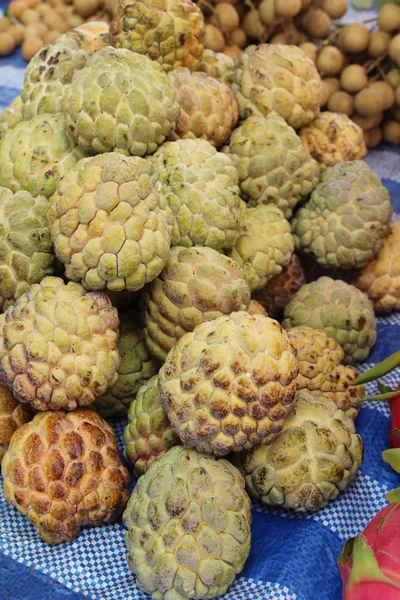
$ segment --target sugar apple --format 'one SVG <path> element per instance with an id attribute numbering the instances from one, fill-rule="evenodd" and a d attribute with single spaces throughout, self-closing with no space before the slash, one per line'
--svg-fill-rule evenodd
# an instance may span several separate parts
<path id="1" fill-rule="evenodd" d="M 235 68 L 235 61 L 233 58 L 222 52 L 215 52 L 209 49 L 205 49 L 200 63 L 197 70 L 204 72 L 208 75 L 226 84 L 230 84 L 233 79 L 233 75 Z"/>
<path id="2" fill-rule="evenodd" d="M 33 415 L 29 407 L 18 402 L 7 388 L 0 386 L 0 464 L 8 447 L 13 434 L 20 427 L 31 419 Z"/>
<path id="3" fill-rule="evenodd" d="M 124 49 L 117 49 L 106 47 L 91 56 L 85 68 L 74 76 L 71 86 L 67 89 L 63 102 L 63 110 L 70 130 L 79 145 L 96 153 L 115 151 L 125 154 L 140 156 L 153 153 L 164 141 L 175 126 L 179 115 L 179 106 L 175 100 L 176 92 L 160 66 L 148 58 Z"/>
<path id="4" fill-rule="evenodd" d="M 307 203 L 298 210 L 292 222 L 292 230 L 297 251 L 312 255 L 320 265 L 328 267 L 339 267 L 345 269 L 362 268 L 382 249 L 384 237 L 389 233 L 391 216 L 393 211 L 389 193 L 379 178 L 364 161 L 343 162 L 325 170 L 318 185 L 311 195 Z"/>
<path id="5" fill-rule="evenodd" d="M 66 121 L 61 114 L 55 115 L 44 114 L 35 117 L 29 121 L 22 121 L 9 131 L 0 141 L 0 185 L 8 188 L 15 192 L 22 190 L 28 190 L 34 197 L 39 195 L 50 197 L 54 192 L 58 182 L 65 173 L 74 167 L 77 162 L 87 154 L 82 148 L 77 147 L 66 125 Z"/>
<path id="6" fill-rule="evenodd" d="M 363 158 L 367 153 L 367 148 L 364 141 L 363 132 L 360 126 L 351 120 L 346 114 L 324 111 L 309 125 L 303 128 L 299 131 L 299 135 L 304 146 L 310 155 L 319 163 L 321 170 L 339 163 L 347 161 L 355 161 Z"/>
<path id="7" fill-rule="evenodd" d="M 199 6 L 190 0 L 121 0 L 118 4 L 118 8 L 110 27 L 110 43 L 118 48 L 126 48 L 136 53 L 144 54 L 161 65 L 166 72 L 183 66 L 196 70 L 201 59 L 203 51 L 204 29 L 204 18 Z"/>
<path id="8" fill-rule="evenodd" d="M 297 349 L 297 356 L 299 363 L 299 373 L 297 377 L 297 391 L 304 390 L 315 396 L 322 396 L 332 399 L 338 408 L 344 411 L 349 417 L 354 419 L 358 414 L 362 401 L 365 396 L 364 386 L 360 385 L 354 386 L 353 383 L 359 375 L 353 366 L 346 366 L 341 364 L 344 357 L 344 351 L 337 342 L 323 331 L 306 326 L 299 326 L 288 330 L 289 339 Z"/>
<path id="9" fill-rule="evenodd" d="M 265 309 L 270 317 L 275 318 L 281 317 L 284 309 L 292 297 L 306 281 L 304 272 L 299 258 L 293 254 L 287 267 L 284 268 L 281 273 L 271 278 L 263 288 L 252 293 L 252 298 L 261 304 Z"/>
<path id="10" fill-rule="evenodd" d="M 14 98 L 14 100 L 0 113 L 0 141 L 6 133 L 16 125 L 22 121 L 22 113 L 21 115 L 22 103 L 21 96 L 19 95 Z"/>
<path id="11" fill-rule="evenodd" d="M 387 313 L 400 310 L 400 222 L 392 222 L 389 235 L 384 241 L 383 246 L 377 256 L 360 271 L 356 273 L 353 281 L 354 285 L 366 294 L 373 304 L 375 311 L 379 313 Z"/>
<path id="12" fill-rule="evenodd" d="M 116 439 L 112 427 L 94 411 L 81 409 L 70 413 L 49 411 L 37 414 L 30 422 L 23 425 L 13 436 L 2 463 L 5 498 L 32 522 L 40 536 L 48 543 L 55 544 L 75 540 L 83 526 L 99 526 L 116 520 L 124 509 L 128 500 L 129 473 L 121 462 Z"/>
<path id="13" fill-rule="evenodd" d="M 268 44 L 261 44 L 247 47 L 237 62 L 232 88 L 239 106 L 240 114 L 242 119 L 252 116 L 265 116 L 272 111 L 276 111 L 291 126 L 296 129 L 309 125 L 319 113 L 320 100 L 322 88 L 321 80 L 313 61 L 299 48 L 292 45 Z"/>
<path id="14" fill-rule="evenodd" d="M 251 535 L 251 504 L 244 487 L 244 481 L 238 470 L 226 460 L 203 455 L 189 449 L 175 447 L 151 465 L 148 471 L 141 477 L 130 498 L 123 519 L 129 531 L 124 535 L 128 551 L 128 566 L 136 574 L 138 586 L 155 600 L 183 600 L 187 598 L 197 598 L 212 599 L 226 592 L 237 574 L 242 570 L 250 551 Z"/>
<path id="15" fill-rule="evenodd" d="M 144 383 L 159 371 L 159 364 L 150 354 L 146 346 L 143 331 L 139 324 L 139 315 L 136 311 L 132 310 L 120 315 L 120 334 L 118 345 L 121 361 L 118 370 L 118 378 L 115 384 L 102 396 L 94 401 L 91 407 L 105 417 L 126 415 L 130 404 L 134 400 L 139 389 Z"/>
<path id="16" fill-rule="evenodd" d="M 87 289 L 108 289 L 112 291 L 137 290 L 156 277 L 162 270 L 168 258 L 171 237 L 172 215 L 165 198 L 159 191 L 153 179 L 154 171 L 151 163 L 139 157 L 128 157 L 118 153 L 108 153 L 82 160 L 60 181 L 56 193 L 52 196 L 49 216 L 51 232 L 56 255 L 66 267 L 66 275 L 68 279 L 81 282 Z"/>
<path id="17" fill-rule="evenodd" d="M 243 198 L 253 205 L 262 204 L 275 204 L 283 211 L 286 218 L 291 218 L 294 207 L 311 192 L 318 185 L 320 170 L 318 164 L 314 159 L 309 157 L 294 129 L 287 124 L 284 119 L 275 112 L 271 112 L 265 117 L 259 116 L 249 117 L 237 128 L 233 132 L 229 142 L 222 150 L 231 157 L 239 175 L 239 183 Z"/>
<path id="18" fill-rule="evenodd" d="M 67 32 L 66 36 L 75 40 L 78 44 L 79 48 L 91 54 L 104 48 L 110 44 L 109 39 L 109 24 L 103 21 L 93 21 L 91 22 L 85 22 L 81 25 L 75 27 Z"/>
<path id="19" fill-rule="evenodd" d="M 61 112 L 62 100 L 67 89 L 70 85 L 74 74 L 84 68 L 89 57 L 88 52 L 81 48 L 77 40 L 72 38 L 68 35 L 63 35 L 54 43 L 43 46 L 33 57 L 26 68 L 23 87 L 21 94 L 22 104 L 22 115 L 25 120 L 29 120 L 40 114 L 56 114 Z"/>
<path id="20" fill-rule="evenodd" d="M 196 140 L 186 139 L 163 144 L 151 158 L 159 173 L 159 177 L 163 187 L 163 194 L 166 198 L 174 216 L 174 222 L 172 234 L 172 245 L 187 246 L 208 246 L 217 250 L 230 249 L 235 243 L 239 229 L 240 203 L 237 172 L 230 158 L 219 152 L 206 140 Z"/>
<path id="21" fill-rule="evenodd" d="M 311 283 L 303 285 L 285 308 L 283 326 L 287 329 L 297 326 L 309 326 L 315 329 L 323 329 L 328 336 L 336 340 L 345 351 L 344 363 L 351 364 L 365 360 L 376 340 L 376 322 L 372 305 L 366 295 L 353 286 L 339 280 L 334 280 L 324 276 Z"/>
<path id="22" fill-rule="evenodd" d="M 38 284 L 33 284 L 0 318 L 0 383 L 10 389 L 18 401 L 28 404 L 38 410 L 74 409 L 91 404 L 97 396 L 101 396 L 117 381 L 120 358 L 117 346 L 119 321 L 117 311 L 112 307 L 108 297 L 100 292 L 86 292 L 81 285 L 71 282 L 65 284 L 62 279 L 55 277 L 46 277 Z"/>
<path id="23" fill-rule="evenodd" d="M 200 451 L 221 456 L 257 445 L 270 443 L 281 431 L 286 416 L 293 406 L 296 386 L 295 380 L 298 373 L 298 365 L 295 348 L 278 322 L 260 315 L 251 315 L 242 311 L 219 317 L 215 320 L 198 325 L 195 330 L 184 335 L 172 349 L 159 373 L 159 382 L 162 404 L 171 422 L 173 428 L 179 435 L 184 446 L 193 446 Z"/>
<path id="24" fill-rule="evenodd" d="M 39 282 L 47 275 L 51 275 L 54 270 L 54 257 L 48 221 L 49 204 L 47 199 L 40 196 L 33 198 L 29 192 L 21 191 L 14 194 L 7 188 L 0 187 L 0 310 L 5 310 L 26 291 L 30 284 Z"/>
<path id="25" fill-rule="evenodd" d="M 186 333 L 194 330 L 197 325 L 206 321 L 210 321 L 224 314 L 228 315 L 232 312 L 246 310 L 250 301 L 250 289 L 242 277 L 239 265 L 233 260 L 210 248 L 195 247 L 186 249 L 178 246 L 171 249 L 170 256 L 162 273 L 147 287 L 143 297 L 142 306 L 145 338 L 148 347 L 152 354 L 163 361 L 176 342 Z"/>
<path id="26" fill-rule="evenodd" d="M 264 316 L 268 316 L 268 314 L 266 310 L 260 303 L 255 300 L 251 299 L 247 312 L 251 315 L 256 315 L 256 314 Z"/>
<path id="27" fill-rule="evenodd" d="M 128 415 L 129 422 L 124 430 L 125 456 L 128 462 L 134 466 L 136 476 L 141 476 L 147 471 L 151 463 L 157 460 L 171 448 L 180 443 L 179 437 L 173 431 L 165 411 L 162 407 L 158 383 L 158 377 L 154 376 L 142 385 L 138 391 L 136 398 L 130 403 Z"/>
<path id="28" fill-rule="evenodd" d="M 363 446 L 361 437 L 355 433 L 354 422 L 327 397 L 315 397 L 305 392 L 299 392 L 295 406 L 285 421 L 283 431 L 270 446 L 261 446 L 244 453 L 239 457 L 240 469 L 244 476 L 249 493 L 264 504 L 293 509 L 300 512 L 315 511 L 322 508 L 337 497 L 340 491 L 344 491 L 355 478 L 363 459 Z"/>
<path id="29" fill-rule="evenodd" d="M 269 279 L 280 273 L 289 262 L 294 249 L 293 239 L 290 230 L 290 223 L 285 219 L 281 210 L 274 205 L 260 205 L 247 209 L 242 218 L 238 237 L 235 245 L 228 254 L 242 267 L 242 275 L 252 291 L 263 288 Z"/>
<path id="30" fill-rule="evenodd" d="M 207 140 L 214 146 L 219 147 L 227 141 L 238 120 L 238 106 L 231 90 L 226 84 L 202 72 L 193 73 L 188 69 L 181 68 L 170 72 L 168 76 L 170 84 L 177 92 L 176 99 L 180 108 L 180 114 L 175 127 L 169 137 L 173 140 L 184 138 L 202 138 Z"/>

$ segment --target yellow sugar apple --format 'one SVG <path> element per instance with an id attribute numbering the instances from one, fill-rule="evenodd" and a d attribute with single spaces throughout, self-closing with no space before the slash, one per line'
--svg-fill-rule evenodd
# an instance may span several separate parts
<path id="1" fill-rule="evenodd" d="M 266 310 L 260 303 L 253 299 L 251 299 L 247 312 L 251 315 L 255 315 L 256 314 L 264 316 L 268 316 L 268 314 Z"/>
<path id="2" fill-rule="evenodd" d="M 234 70 L 235 70 L 235 60 L 230 56 L 222 52 L 215 52 L 209 49 L 205 49 L 200 63 L 198 67 L 198 70 L 203 72 L 212 77 L 224 83 L 229 84 L 232 82 Z"/>
<path id="3" fill-rule="evenodd" d="M 295 348 L 278 322 L 260 315 L 250 315 L 243 311 L 225 315 L 200 325 L 179 339 L 168 355 L 159 373 L 159 383 L 162 404 L 174 429 L 185 446 L 193 446 L 199 451 L 221 456 L 262 444 L 269 444 L 281 431 L 286 417 L 294 405 L 298 367 Z"/>
<path id="4" fill-rule="evenodd" d="M 21 96 L 19 95 L 14 98 L 14 100 L 0 113 L 0 141 L 7 132 L 20 122 L 22 121 L 22 115 L 21 111 L 22 107 L 22 103 Z"/>
<path id="5" fill-rule="evenodd" d="M 29 407 L 18 402 L 7 388 L 0 386 L 0 465 L 6 452 L 14 432 L 25 423 L 32 419 L 33 414 Z"/>
<path id="6" fill-rule="evenodd" d="M 109 39 L 109 24 L 103 21 L 94 21 L 90 22 L 86 22 L 72 29 L 66 33 L 66 37 L 74 39 L 78 44 L 79 48 L 91 54 L 100 50 L 110 44 Z"/>

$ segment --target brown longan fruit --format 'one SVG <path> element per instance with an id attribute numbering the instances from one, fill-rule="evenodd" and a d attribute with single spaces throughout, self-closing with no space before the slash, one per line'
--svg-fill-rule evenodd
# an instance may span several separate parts
<path id="1" fill-rule="evenodd" d="M 286 45 L 288 43 L 286 34 L 282 33 L 279 33 L 277 34 L 271 38 L 270 43 L 273 44 L 282 44 Z"/>
<path id="2" fill-rule="evenodd" d="M 213 0 L 213 4 L 217 5 L 223 2 L 227 2 L 227 3 L 235 5 L 236 4 L 240 1 L 238 0 Z"/>
<path id="3" fill-rule="evenodd" d="M 362 65 L 354 64 L 345 67 L 342 72 L 340 77 L 340 81 L 342 88 L 346 91 L 350 93 L 354 93 L 358 92 L 363 89 L 368 85 L 368 77 L 365 69 Z"/>
<path id="4" fill-rule="evenodd" d="M 22 13 L 28 8 L 27 5 L 24 0 L 14 0 L 10 3 L 9 8 L 10 14 L 17 19 L 19 19 Z"/>
<path id="5" fill-rule="evenodd" d="M 392 38 L 389 44 L 389 46 L 388 50 L 390 58 L 393 60 L 400 66 L 400 34 L 398 34 Z"/>
<path id="6" fill-rule="evenodd" d="M 264 38 L 268 31 L 265 25 L 260 21 L 259 11 L 252 10 L 246 14 L 243 20 L 242 26 L 249 38 L 256 40 L 260 40 Z"/>
<path id="7" fill-rule="evenodd" d="M 229 38 L 231 43 L 236 45 L 240 48 L 245 48 L 247 45 L 247 35 L 243 28 L 237 28 L 230 34 Z"/>
<path id="8" fill-rule="evenodd" d="M 76 11 L 81 17 L 85 18 L 90 16 L 94 14 L 98 9 L 98 0 L 74 0 L 74 6 Z"/>
<path id="9" fill-rule="evenodd" d="M 328 110 L 332 112 L 344 113 L 350 116 L 354 113 L 354 100 L 352 96 L 346 92 L 342 91 L 337 91 L 332 94 L 329 99 L 328 104 Z"/>
<path id="10" fill-rule="evenodd" d="M 348 0 L 323 0 L 321 7 L 323 11 L 327 13 L 332 20 L 340 19 L 346 12 L 348 8 Z"/>
<path id="11" fill-rule="evenodd" d="M 210 19 L 210 23 L 220 28 L 224 31 L 229 33 L 235 30 L 239 25 L 239 16 L 234 6 L 226 2 L 222 2 L 215 7 L 214 13 Z"/>
<path id="12" fill-rule="evenodd" d="M 339 49 L 334 46 L 329 46 L 329 45 L 322 48 L 317 57 L 316 64 L 317 68 L 319 72 L 322 76 L 331 76 L 336 75 L 340 73 L 343 67 L 344 63 L 344 57 L 342 53 Z"/>
<path id="13" fill-rule="evenodd" d="M 84 22 L 84 20 L 79 15 L 73 14 L 68 17 L 68 23 L 72 29 L 73 28 L 83 24 Z"/>
<path id="14" fill-rule="evenodd" d="M 61 35 L 61 33 L 57 31 L 47 31 L 44 36 L 43 39 L 46 44 L 53 44 Z"/>
<path id="15" fill-rule="evenodd" d="M 369 43 L 370 33 L 366 26 L 362 23 L 354 23 L 345 26 L 340 33 L 339 38 L 339 45 L 342 50 L 347 53 L 357 53 L 364 52 L 367 48 Z"/>
<path id="16" fill-rule="evenodd" d="M 215 52 L 220 52 L 224 49 L 225 45 L 225 41 L 224 37 L 222 33 L 218 28 L 210 24 L 205 25 L 204 48 L 212 50 Z"/>
<path id="17" fill-rule="evenodd" d="M 8 17 L 3 17 L 1 18 L 0 19 L 0 33 L 3 32 L 7 31 L 10 28 L 11 24 L 11 23 Z"/>
<path id="18" fill-rule="evenodd" d="M 340 82 L 338 78 L 326 78 L 322 80 L 322 85 L 320 106 L 322 107 L 328 104 L 328 102 L 332 94 L 340 90 Z"/>
<path id="19" fill-rule="evenodd" d="M 34 9 L 32 8 L 36 8 L 38 5 L 40 0 L 25 0 L 27 4 L 28 7 Z"/>
<path id="20" fill-rule="evenodd" d="M 7 56 L 9 55 L 15 50 L 16 44 L 14 37 L 9 33 L 7 32 L 1 32 L 0 35 L 0 56 Z"/>
<path id="21" fill-rule="evenodd" d="M 368 53 L 372 58 L 376 58 L 386 53 L 388 49 L 391 37 L 388 33 L 381 31 L 371 31 L 368 47 Z"/>
<path id="22" fill-rule="evenodd" d="M 400 84 L 395 90 L 395 101 L 396 105 L 400 107 Z"/>
<path id="23" fill-rule="evenodd" d="M 301 0 L 302 7 L 301 10 L 304 11 L 311 6 L 312 2 L 312 0 Z"/>
<path id="24" fill-rule="evenodd" d="M 242 50 L 237 46 L 233 44 L 227 44 L 222 52 L 235 60 L 237 60 L 241 57 L 242 53 Z"/>
<path id="25" fill-rule="evenodd" d="M 394 106 L 390 111 L 390 116 L 395 120 L 399 122 L 400 122 L 400 106 Z"/>
<path id="26" fill-rule="evenodd" d="M 38 37 L 31 37 L 24 40 L 21 50 L 23 58 L 26 60 L 30 60 L 42 47 L 44 45 L 44 41 Z"/>
<path id="27" fill-rule="evenodd" d="M 277 20 L 277 15 L 275 9 L 275 2 L 272 0 L 263 0 L 259 5 L 257 10 L 261 23 L 265 25 L 274 25 Z"/>
<path id="28" fill-rule="evenodd" d="M 386 142 L 390 144 L 396 145 L 400 144 L 400 123 L 394 120 L 387 120 L 383 125 L 383 137 Z"/>
<path id="29" fill-rule="evenodd" d="M 317 45 L 311 42 L 304 42 L 306 43 L 301 43 L 299 47 L 300 47 L 307 56 L 315 63 L 316 61 L 318 49 Z"/>
<path id="30" fill-rule="evenodd" d="M 287 18 L 291 18 L 298 14 L 301 10 L 302 6 L 301 0 L 275 0 L 274 2 L 276 11 L 278 15 Z"/>
<path id="31" fill-rule="evenodd" d="M 393 88 L 397 88 L 400 84 L 400 69 L 392 69 L 385 75 L 385 79 Z"/>
<path id="32" fill-rule="evenodd" d="M 352 115 L 352 120 L 364 130 L 362 131 L 367 131 L 377 126 L 382 122 L 383 118 L 383 113 L 381 112 L 373 116 L 367 117 L 363 117 L 357 114 L 356 113 Z"/>
<path id="33" fill-rule="evenodd" d="M 38 13 L 42 18 L 46 14 L 52 13 L 53 11 L 52 7 L 51 6 L 45 3 L 40 3 L 36 9 Z"/>
<path id="34" fill-rule="evenodd" d="M 355 97 L 355 108 L 358 114 L 365 117 L 373 116 L 383 111 L 383 104 L 381 96 L 379 92 L 373 88 L 369 87 L 360 91 Z"/>
<path id="35" fill-rule="evenodd" d="M 20 21 L 25 25 L 28 25 L 39 21 L 40 20 L 40 16 L 37 12 L 36 10 L 30 9 L 26 9 L 20 17 Z"/>
<path id="36" fill-rule="evenodd" d="M 387 110 L 392 107 L 395 102 L 395 92 L 388 82 L 382 81 L 375 81 L 371 82 L 369 87 L 376 90 L 381 95 L 381 99 L 383 107 L 383 110 Z"/>
<path id="37" fill-rule="evenodd" d="M 382 131 L 380 127 L 375 127 L 367 131 L 364 131 L 363 134 L 364 140 L 367 147 L 367 148 L 371 149 L 377 146 L 381 143 L 383 135 L 382 136 Z"/>
<path id="38" fill-rule="evenodd" d="M 380 30 L 384 32 L 392 32 L 400 28 L 400 6 L 393 4 L 386 4 L 379 10 L 378 17 L 378 25 Z"/>
<path id="39" fill-rule="evenodd" d="M 24 27 L 21 25 L 14 25 L 9 28 L 7 32 L 11 35 L 12 35 L 17 45 L 21 44 L 21 43 L 24 38 Z"/>
<path id="40" fill-rule="evenodd" d="M 329 33 L 331 25 L 331 21 L 327 13 L 322 10 L 318 8 L 311 8 L 303 17 L 302 22 L 304 29 L 314 38 L 318 39 L 327 37 Z"/>

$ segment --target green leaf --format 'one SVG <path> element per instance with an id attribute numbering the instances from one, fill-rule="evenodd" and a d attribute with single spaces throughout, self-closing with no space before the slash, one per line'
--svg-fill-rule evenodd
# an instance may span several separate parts
<path id="1" fill-rule="evenodd" d="M 400 448 L 391 448 L 386 450 L 382 453 L 382 457 L 384 461 L 388 463 L 396 472 L 400 473 Z"/>
<path id="2" fill-rule="evenodd" d="M 392 490 L 386 494 L 386 498 L 391 502 L 398 503 L 400 503 L 400 488 L 394 488 L 396 489 Z"/>

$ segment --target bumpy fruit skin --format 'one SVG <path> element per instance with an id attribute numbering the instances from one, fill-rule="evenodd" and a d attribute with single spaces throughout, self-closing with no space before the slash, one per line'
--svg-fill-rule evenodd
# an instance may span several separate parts
<path id="1" fill-rule="evenodd" d="M 344 411 L 349 417 L 354 419 L 358 414 L 362 401 L 365 396 L 364 385 L 352 385 L 358 375 L 357 371 L 351 366 L 345 366 L 341 364 L 344 357 L 344 351 L 335 340 L 327 336 L 324 331 L 305 326 L 300 326 L 288 330 L 288 336 L 297 349 L 297 356 L 299 364 L 299 373 L 297 377 L 297 391 L 305 390 L 314 396 L 321 396 L 332 399 L 338 408 Z"/>
<path id="2" fill-rule="evenodd" d="M 353 269 L 363 267 L 379 252 L 390 229 L 390 222 L 393 210 L 388 190 L 383 186 L 381 180 L 364 161 L 343 162 L 326 169 L 322 175 L 320 182 L 305 205 L 300 208 L 292 222 L 292 230 L 297 251 L 312 255 L 320 265 L 333 268 Z"/>
<path id="3" fill-rule="evenodd" d="M 33 415 L 29 408 L 25 405 L 20 404 L 6 387 L 0 386 L 0 464 L 9 445 L 12 436 L 16 430 L 31 419 Z"/>
<path id="4" fill-rule="evenodd" d="M 212 599 L 226 592 L 237 574 L 242 570 L 250 550 L 251 536 L 251 521 L 250 500 L 244 488 L 244 481 L 237 469 L 226 460 L 218 460 L 186 448 L 174 447 L 151 466 L 146 474 L 141 477 L 130 498 L 122 519 L 129 530 L 124 536 L 128 549 L 128 566 L 136 574 L 138 586 L 155 600 L 198 598 Z M 152 554 L 151 548 L 159 548 L 156 555 Z"/>
<path id="5" fill-rule="evenodd" d="M 26 291 L 30 284 L 38 283 L 47 275 L 51 275 L 54 270 L 54 257 L 48 221 L 49 204 L 46 198 L 40 196 L 33 198 L 29 192 L 21 191 L 14 194 L 6 188 L 0 187 L 0 310 L 5 310 Z"/>
<path id="6" fill-rule="evenodd" d="M 90 410 L 79 410 L 69 413 L 48 411 L 36 414 L 32 421 L 24 425 L 14 434 L 2 463 L 5 498 L 33 523 L 39 535 L 48 543 L 55 544 L 71 541 L 77 537 L 83 526 L 99 526 L 116 520 L 124 509 L 129 497 L 129 475 L 127 469 L 122 465 L 114 432 L 111 426 L 95 412 Z"/>
<path id="7" fill-rule="evenodd" d="M 212 77 L 224 83 L 229 84 L 232 82 L 235 68 L 235 60 L 226 54 L 221 52 L 215 52 L 209 49 L 205 49 L 200 63 L 198 67 L 198 70 L 203 72 Z"/>
<path id="8" fill-rule="evenodd" d="M 365 360 L 376 340 L 376 322 L 372 305 L 367 296 L 353 286 L 339 280 L 334 280 L 324 276 L 311 283 L 303 285 L 285 308 L 283 326 L 287 329 L 297 326 L 309 326 L 315 329 L 323 329 L 328 336 L 336 340 L 344 350 L 345 356 L 343 362 L 348 365 Z"/>
<path id="9" fill-rule="evenodd" d="M 138 157 L 127 157 L 118 153 L 108 153 L 82 160 L 61 180 L 51 200 L 49 220 L 56 255 L 66 267 L 66 275 L 69 280 L 79 281 L 88 289 L 108 289 L 112 291 L 137 290 L 156 277 L 162 270 L 168 258 L 171 237 L 172 215 L 165 198 L 159 191 L 154 181 L 154 169 L 150 162 Z"/>
<path id="10" fill-rule="evenodd" d="M 318 183 L 320 171 L 318 164 L 314 159 L 309 157 L 294 129 L 287 124 L 283 118 L 273 111 L 265 117 L 259 116 L 249 117 L 238 127 L 234 130 L 227 146 L 221 150 L 231 157 L 239 175 L 239 183 L 243 198 L 253 205 L 262 204 L 275 204 L 283 211 L 286 218 L 290 218 L 295 207 L 299 202 L 311 193 Z"/>
<path id="11" fill-rule="evenodd" d="M 193 70 L 197 69 L 203 53 L 204 25 L 204 17 L 199 7 L 190 0 L 120 0 L 118 8 L 110 27 L 110 42 L 118 48 L 126 48 L 133 52 L 146 55 L 152 60 L 160 64 L 166 72 L 179 67 L 187 67 Z"/>
<path id="12" fill-rule="evenodd" d="M 22 121 L 22 113 L 21 115 L 22 103 L 21 96 L 19 95 L 11 102 L 9 106 L 4 109 L 0 115 L 0 141 L 4 136 L 4 135 L 16 125 Z"/>
<path id="13" fill-rule="evenodd" d="M 295 254 L 293 254 L 287 267 L 284 268 L 281 273 L 271 278 L 263 288 L 252 293 L 252 298 L 261 304 L 265 309 L 271 318 L 276 318 L 281 317 L 286 306 L 297 291 L 306 283 L 305 276 L 300 260 Z"/>
<path id="14" fill-rule="evenodd" d="M 299 131 L 299 135 L 304 146 L 310 155 L 319 163 L 321 170 L 339 163 L 347 161 L 355 161 L 363 158 L 367 153 L 367 148 L 365 144 L 362 129 L 345 114 L 324 111 L 308 126 L 303 128 Z"/>
<path id="15" fill-rule="evenodd" d="M 278 322 L 266 317 L 240 312 L 236 312 L 199 325 L 193 332 L 185 334 L 172 349 L 159 373 L 159 383 L 163 405 L 174 429 L 179 435 L 184 445 L 193 446 L 199 451 L 221 456 L 257 445 L 271 443 L 281 430 L 286 416 L 293 406 L 296 386 L 295 379 L 298 373 L 298 365 L 295 348 Z"/>
<path id="16" fill-rule="evenodd" d="M 157 460 L 171 448 L 180 444 L 179 437 L 175 434 L 170 424 L 166 413 L 162 407 L 158 383 L 158 377 L 154 376 L 141 386 L 137 394 L 136 399 L 132 401 L 129 407 L 128 417 L 129 421 L 124 430 L 125 454 L 127 461 L 134 466 L 135 474 L 139 477 L 147 471 L 151 463 Z"/>
<path id="17" fill-rule="evenodd" d="M 250 301 L 250 289 L 241 274 L 241 269 L 235 261 L 209 248 L 195 247 L 191 248 L 173 247 L 167 263 L 160 276 L 147 287 L 143 297 L 142 306 L 145 338 L 148 347 L 152 354 L 163 361 L 176 342 L 186 333 L 194 330 L 197 325 L 214 319 L 222 315 L 247 309 Z"/>
<path id="18" fill-rule="evenodd" d="M 353 284 L 367 295 L 373 304 L 376 312 L 381 313 L 387 313 L 400 310 L 400 222 L 395 221 L 391 223 L 391 229 L 389 235 L 383 242 L 383 246 L 377 256 L 370 262 L 358 273 L 354 277 Z"/>
<path id="19" fill-rule="evenodd" d="M 95 400 L 91 407 L 105 417 L 126 415 L 130 404 L 134 400 L 139 389 L 149 379 L 159 371 L 159 363 L 150 355 L 145 342 L 144 333 L 139 324 L 139 314 L 132 310 L 120 315 L 120 336 L 118 342 L 118 350 L 120 354 L 121 360 L 118 370 L 118 378 L 115 384 L 101 397 Z"/>
<path id="20" fill-rule="evenodd" d="M 261 44 L 257 46 L 249 46 L 242 54 L 237 63 L 232 88 L 239 106 L 240 114 L 242 119 L 252 116 L 265 116 L 272 111 L 277 112 L 291 126 L 296 129 L 309 125 L 319 113 L 320 99 L 322 87 L 321 80 L 314 64 L 300 48 L 291 45 L 269 44 Z"/>
<path id="21" fill-rule="evenodd" d="M 99 292 L 86 292 L 81 285 L 71 282 L 65 284 L 62 279 L 55 277 L 45 277 L 40 284 L 33 284 L 0 318 L 0 382 L 12 391 L 16 399 L 38 410 L 74 409 L 91 404 L 96 396 L 100 396 L 117 381 L 120 358 L 117 346 L 119 321 L 117 312 L 106 295 Z"/>
<path id="22" fill-rule="evenodd" d="M 86 155 L 84 150 L 76 146 L 74 141 L 66 126 L 66 122 L 62 115 L 45 115 L 37 115 L 32 120 L 20 122 L 3 137 L 0 142 L 0 185 L 8 188 L 15 192 L 22 190 L 27 190 L 35 197 L 39 195 L 49 197 L 53 194 L 59 181 L 64 174 L 75 166 L 78 161 Z"/>
<path id="23" fill-rule="evenodd" d="M 109 45 L 109 24 L 102 21 L 94 21 L 90 22 L 86 22 L 79 26 L 74 28 L 67 32 L 66 37 L 74 39 L 78 43 L 79 48 L 91 54 L 100 50 Z"/>
<path id="24" fill-rule="evenodd" d="M 180 114 L 175 127 L 169 138 L 173 140 L 184 138 L 200 138 L 205 139 L 218 148 L 226 142 L 237 123 L 239 117 L 237 104 L 231 89 L 224 83 L 202 72 L 193 73 L 187 69 L 178 69 L 170 72 L 168 76 L 171 85 L 177 92 L 176 100 L 180 108 Z"/>
<path id="25" fill-rule="evenodd" d="M 75 75 L 71 85 L 66 92 L 63 102 L 63 110 L 70 130 L 79 145 L 98 154 L 112 151 L 139 156 L 153 153 L 165 140 L 176 124 L 179 114 L 179 107 L 175 100 L 176 93 L 159 65 L 148 58 L 124 49 L 117 49 L 106 47 L 91 56 L 85 68 Z"/>
<path id="26" fill-rule="evenodd" d="M 154 165 L 158 171 L 158 177 L 162 184 L 162 191 L 174 216 L 174 221 L 171 244 L 181 246 L 207 246 L 217 250 L 230 249 L 235 243 L 239 229 L 240 211 L 240 203 L 237 172 L 230 158 L 219 152 L 207 140 L 195 139 L 197 140 L 186 139 L 173 142 L 165 142 L 151 158 Z"/>
<path id="27" fill-rule="evenodd" d="M 298 392 L 297 402 L 285 421 L 282 432 L 270 446 L 261 446 L 239 456 L 241 471 L 244 475 L 249 493 L 264 504 L 293 509 L 300 512 L 319 510 L 337 497 L 340 491 L 344 491 L 355 478 L 363 458 L 363 446 L 361 437 L 356 434 L 353 421 L 328 398 L 312 396 L 306 392 Z"/>
<path id="28" fill-rule="evenodd" d="M 64 35 L 54 43 L 42 47 L 33 57 L 26 68 L 23 88 L 21 93 L 22 105 L 22 115 L 25 120 L 29 120 L 40 114 L 56 114 L 61 112 L 62 101 L 65 93 L 70 84 L 75 73 L 85 67 L 89 54 L 80 47 L 79 43 L 68 35 Z"/>
<path id="29" fill-rule="evenodd" d="M 289 222 L 285 219 L 281 210 L 274 205 L 259 205 L 253 208 L 246 209 L 242 217 L 238 238 L 234 247 L 228 254 L 242 267 L 242 275 L 252 291 L 263 288 L 269 279 L 280 273 L 288 264 L 294 249 L 294 245 Z"/>
<path id="30" fill-rule="evenodd" d="M 255 314 L 261 315 L 266 317 L 269 315 L 268 314 L 265 308 L 259 303 L 255 300 L 251 299 L 247 312 L 251 315 L 257 315 Z"/>

